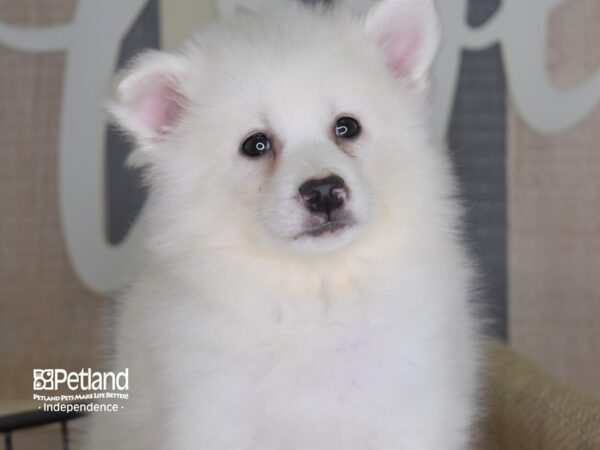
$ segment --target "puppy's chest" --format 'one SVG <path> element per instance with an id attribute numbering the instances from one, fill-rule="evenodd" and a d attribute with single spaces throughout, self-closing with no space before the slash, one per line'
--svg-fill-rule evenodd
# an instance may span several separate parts
<path id="1" fill-rule="evenodd" d="M 241 369 L 250 390 L 256 393 L 258 402 L 276 403 L 287 398 L 302 396 L 306 402 L 321 404 L 326 401 L 333 406 L 360 401 L 366 397 L 373 399 L 396 376 L 398 354 L 402 352 L 403 341 L 397 327 L 387 321 L 376 323 L 364 318 L 355 318 L 351 320 L 299 326 L 286 329 L 284 324 L 277 330 L 245 352 L 244 359 L 246 363 Z"/>
<path id="2" fill-rule="evenodd" d="M 204 387 L 208 390 L 244 392 L 245 403 L 252 405 L 269 405 L 277 410 L 285 407 L 290 398 L 301 399 L 309 404 L 321 405 L 325 403 L 333 407 L 390 401 L 401 387 L 403 381 L 418 378 L 419 363 L 414 361 L 414 356 L 423 342 L 423 327 L 413 324 L 424 322 L 423 309 L 414 307 L 415 300 L 379 291 L 346 298 L 331 298 L 326 301 L 299 304 L 262 295 L 260 306 L 247 309 L 234 320 L 226 313 L 208 317 L 194 329 L 203 331 L 185 340 L 201 351 L 194 351 L 192 374 L 202 374 L 193 380 L 201 391 Z"/>

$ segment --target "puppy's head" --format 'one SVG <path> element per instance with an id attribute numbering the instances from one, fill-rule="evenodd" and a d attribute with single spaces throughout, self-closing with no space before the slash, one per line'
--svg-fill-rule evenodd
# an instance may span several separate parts
<path id="1" fill-rule="evenodd" d="M 120 77 L 110 109 L 117 122 L 136 139 L 137 146 L 129 161 L 144 167 L 152 190 L 148 212 L 163 244 L 186 252 L 196 248 L 249 246 L 305 253 L 341 251 L 366 234 L 372 225 L 408 216 L 411 204 L 420 194 L 417 181 L 424 152 L 430 151 L 424 137 L 422 107 L 428 72 L 438 44 L 438 28 L 432 0 L 382 0 L 362 17 L 340 9 L 308 8 L 289 1 L 269 10 L 244 11 L 209 28 L 179 53 L 154 52 L 142 54 Z"/>

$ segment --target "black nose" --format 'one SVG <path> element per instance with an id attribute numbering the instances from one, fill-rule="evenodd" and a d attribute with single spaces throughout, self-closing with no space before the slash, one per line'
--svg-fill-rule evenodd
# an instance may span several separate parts
<path id="1" fill-rule="evenodd" d="M 328 215 L 334 210 L 341 207 L 344 203 L 348 195 L 348 190 L 343 179 L 335 174 L 322 179 L 312 179 L 305 182 L 299 187 L 299 192 L 305 206 L 310 210 L 316 212 L 324 213 Z"/>

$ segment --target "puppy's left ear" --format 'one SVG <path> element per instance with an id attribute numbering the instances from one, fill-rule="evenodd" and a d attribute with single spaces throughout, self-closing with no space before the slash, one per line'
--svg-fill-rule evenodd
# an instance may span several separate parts
<path id="1" fill-rule="evenodd" d="M 435 6 L 433 0 L 380 0 L 368 11 L 365 22 L 365 31 L 382 49 L 389 69 L 396 77 L 407 81 L 418 89 L 425 89 L 429 83 L 429 72 L 436 55 L 440 40 L 440 26 Z"/>

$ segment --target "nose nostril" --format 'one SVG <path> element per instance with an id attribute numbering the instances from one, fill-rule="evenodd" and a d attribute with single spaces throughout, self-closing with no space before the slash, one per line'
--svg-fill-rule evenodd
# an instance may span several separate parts
<path id="1" fill-rule="evenodd" d="M 319 203 L 321 200 L 321 195 L 319 191 L 314 191 L 305 196 L 303 196 L 303 199 L 307 204 L 308 205 L 312 207 L 317 207 Z"/>
<path id="2" fill-rule="evenodd" d="M 341 187 L 333 187 L 331 191 L 331 195 L 334 197 L 338 199 L 345 200 L 347 193 L 346 189 Z"/>
<path id="3" fill-rule="evenodd" d="M 310 193 L 305 197 L 306 201 L 311 202 L 316 202 L 320 200 L 321 195 L 319 191 L 314 191 Z"/>

